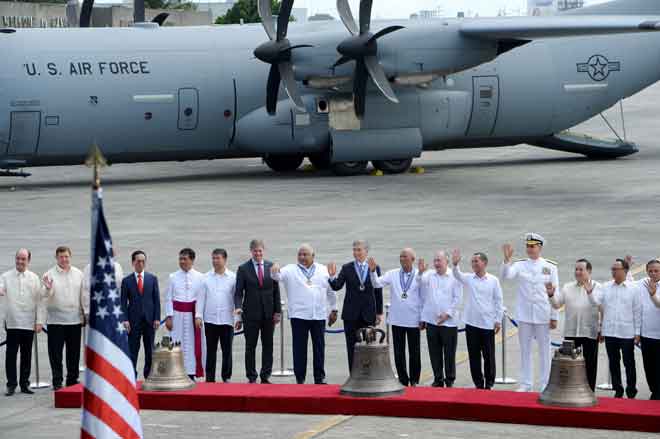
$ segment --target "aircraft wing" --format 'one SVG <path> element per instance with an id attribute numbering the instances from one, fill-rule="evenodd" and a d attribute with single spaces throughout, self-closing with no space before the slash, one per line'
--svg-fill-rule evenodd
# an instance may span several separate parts
<path id="1" fill-rule="evenodd" d="M 525 17 L 489 18 L 466 21 L 460 25 L 460 32 L 463 36 L 489 40 L 531 40 L 543 38 L 568 37 L 592 35 L 602 35 L 622 33 L 634 33 L 660 31 L 660 15 L 653 18 L 645 16 L 553 16 L 551 17 Z"/>

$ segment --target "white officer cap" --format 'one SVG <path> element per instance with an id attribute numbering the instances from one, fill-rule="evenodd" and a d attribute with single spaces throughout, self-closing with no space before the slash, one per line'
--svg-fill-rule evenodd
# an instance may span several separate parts
<path id="1" fill-rule="evenodd" d="M 531 232 L 525 234 L 524 239 L 525 243 L 528 245 L 539 245 L 543 246 L 545 242 L 545 239 L 539 234 Z"/>

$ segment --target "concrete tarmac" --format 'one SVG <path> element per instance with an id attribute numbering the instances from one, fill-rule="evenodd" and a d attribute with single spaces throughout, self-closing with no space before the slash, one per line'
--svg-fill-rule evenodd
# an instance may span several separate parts
<path id="1" fill-rule="evenodd" d="M 660 86 L 654 86 L 625 101 L 627 137 L 639 144 L 639 154 L 615 161 L 590 161 L 580 156 L 524 146 L 425 153 L 415 164 L 424 168 L 424 174 L 338 178 L 325 173 L 301 171 L 277 176 L 255 159 L 198 162 L 116 165 L 103 170 L 105 211 L 119 259 L 126 272 L 130 270 L 129 254 L 138 247 L 148 252 L 148 269 L 159 277 L 163 293 L 170 273 L 177 269 L 177 250 L 188 245 L 198 251 L 197 269 L 204 272 L 210 268 L 210 251 L 217 246 L 228 250 L 231 269 L 249 257 L 248 243 L 251 238 L 264 238 L 268 258 L 281 264 L 295 262 L 296 247 L 306 241 L 316 247 L 318 263 L 345 262 L 351 259 L 351 240 L 363 237 L 371 242 L 371 253 L 385 269 L 397 268 L 399 249 L 410 246 L 429 262 L 435 250 L 460 247 L 464 254 L 485 250 L 491 258 L 490 273 L 499 274 L 502 243 L 513 242 L 517 256 L 524 257 L 523 233 L 536 230 L 547 238 L 545 256 L 558 262 L 561 283 L 571 281 L 574 259 L 587 256 L 594 264 L 594 278 L 606 281 L 612 259 L 630 253 L 640 264 L 660 253 L 657 236 L 657 184 L 660 166 L 660 126 L 654 119 L 660 108 Z M 446 436 L 453 437 L 552 437 L 563 434 L 592 438 L 612 436 L 614 432 L 481 423 L 390 418 L 142 411 L 145 437 L 249 437 L 296 438 L 377 437 L 381 438 Z M 83 166 L 35 168 L 30 179 L 0 179 L 0 271 L 12 269 L 14 250 L 27 245 L 33 252 L 32 270 L 40 274 L 54 264 L 54 247 L 65 244 L 72 248 L 74 264 L 82 268 L 89 257 L 90 170 Z M 3 438 L 69 438 L 78 434 L 80 411 L 52 409 L 52 391 L 40 389 L 35 396 L 0 397 L 0 430 Z M 326 337 L 326 372 L 330 383 L 342 383 L 348 374 L 343 334 Z M 471 386 L 464 335 L 459 337 L 458 386 Z M 518 378 L 518 344 L 514 331 L 507 340 L 507 375 Z M 243 337 L 234 339 L 234 382 L 245 382 Z M 578 128 L 581 132 L 612 137 L 609 129 L 599 117 Z M 44 334 L 38 340 L 42 381 L 51 379 Z M 637 359 L 639 398 L 650 397 L 638 352 Z M 423 335 L 423 381 L 427 385 L 432 378 Z M 290 325 L 285 322 L 285 363 L 291 368 Z M 506 307 L 515 310 L 515 290 L 504 282 Z M 607 379 L 604 346 L 600 351 L 599 383 Z M 605 114 L 623 136 L 617 108 Z M 279 340 L 276 332 L 275 369 L 279 368 Z M 552 340 L 561 341 L 561 328 L 553 331 Z M 629 438 L 640 438 L 652 435 L 626 433 Z M 273 379 L 277 382 L 293 382 L 292 378 Z M 501 369 L 498 344 L 498 376 Z M 4 361 L 0 373 L 4 377 Z"/>

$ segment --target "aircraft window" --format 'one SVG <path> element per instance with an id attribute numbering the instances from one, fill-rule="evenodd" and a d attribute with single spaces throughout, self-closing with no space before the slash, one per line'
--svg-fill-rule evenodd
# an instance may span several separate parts
<path id="1" fill-rule="evenodd" d="M 493 91 L 492 87 L 484 87 L 480 88 L 480 98 L 483 99 L 491 99 L 493 96 Z"/>
<path id="2" fill-rule="evenodd" d="M 227 109 L 224 112 L 224 116 L 225 118 L 229 118 L 233 115 L 232 114 L 231 110 Z"/>
<path id="3" fill-rule="evenodd" d="M 55 126 L 59 125 L 59 116 L 47 116 L 45 120 L 47 126 Z"/>
<path id="4" fill-rule="evenodd" d="M 186 117 L 190 117 L 193 113 L 193 109 L 189 107 L 188 107 L 184 110 L 184 114 Z"/>
<path id="5" fill-rule="evenodd" d="M 146 112 L 144 115 L 145 120 L 151 120 L 153 116 L 151 112 Z"/>

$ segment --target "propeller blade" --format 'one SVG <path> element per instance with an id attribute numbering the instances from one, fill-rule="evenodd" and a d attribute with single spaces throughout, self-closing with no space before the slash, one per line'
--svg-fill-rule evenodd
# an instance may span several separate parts
<path id="1" fill-rule="evenodd" d="M 278 64 L 279 69 L 279 73 L 281 77 L 285 90 L 290 99 L 296 107 L 300 112 L 306 112 L 304 104 L 301 97 L 298 92 L 294 74 L 293 67 L 291 62 L 282 62 Z"/>
<path id="2" fill-rule="evenodd" d="M 370 38 L 369 41 L 370 43 L 374 41 L 375 41 L 383 36 L 401 29 L 402 29 L 406 28 L 404 26 L 400 26 L 396 25 L 394 26 L 390 26 L 383 29 L 379 31 Z"/>
<path id="3" fill-rule="evenodd" d="M 160 26 L 163 26 L 164 22 L 166 21 L 169 16 L 169 13 L 165 12 L 162 12 L 152 19 L 153 24 L 154 23 L 156 23 Z"/>
<path id="4" fill-rule="evenodd" d="M 83 0 L 79 22 L 79 27 L 83 28 L 84 27 L 89 27 L 90 25 L 93 6 L 95 0 Z"/>
<path id="5" fill-rule="evenodd" d="M 350 59 L 350 58 L 343 56 L 335 62 L 332 67 L 333 68 L 335 68 L 339 66 L 347 63 L 353 60 Z"/>
<path id="6" fill-rule="evenodd" d="M 272 11 L 271 0 L 258 0 L 257 7 L 259 16 L 262 22 L 264 29 L 268 36 L 271 40 L 275 40 L 277 36 L 276 34 L 274 21 L 272 15 Z"/>
<path id="7" fill-rule="evenodd" d="M 361 59 L 356 60 L 355 76 L 353 80 L 353 97 L 356 116 L 360 119 L 362 118 L 365 112 L 366 100 L 366 92 L 368 77 L 368 73 L 365 67 L 364 61 Z"/>
<path id="8" fill-rule="evenodd" d="M 360 19 L 359 26 L 359 31 L 360 35 L 368 33 L 370 29 L 371 14 L 372 10 L 373 0 L 361 0 L 360 2 L 359 21 Z"/>
<path id="9" fill-rule="evenodd" d="M 281 52 L 290 52 L 295 49 L 302 48 L 309 48 L 314 47 L 313 45 L 305 44 L 301 44 L 297 45 L 289 46 L 282 50 Z"/>
<path id="10" fill-rule="evenodd" d="M 348 0 L 337 0 L 337 10 L 340 16 L 341 20 L 349 32 L 353 35 L 359 34 L 359 30 L 354 18 L 353 17 Z"/>
<path id="11" fill-rule="evenodd" d="M 368 56 L 364 58 L 365 66 L 374 83 L 385 97 L 393 103 L 400 103 L 394 92 L 386 76 L 382 67 L 375 56 Z"/>
<path id="12" fill-rule="evenodd" d="M 266 107 L 268 114 L 273 115 L 276 113 L 276 109 L 278 98 L 280 81 L 281 79 L 279 70 L 277 65 L 271 65 L 268 78 L 267 86 Z"/>
<path id="13" fill-rule="evenodd" d="M 277 41 L 280 41 L 286 38 L 288 27 L 294 0 L 282 0 L 278 17 L 277 26 Z"/>

